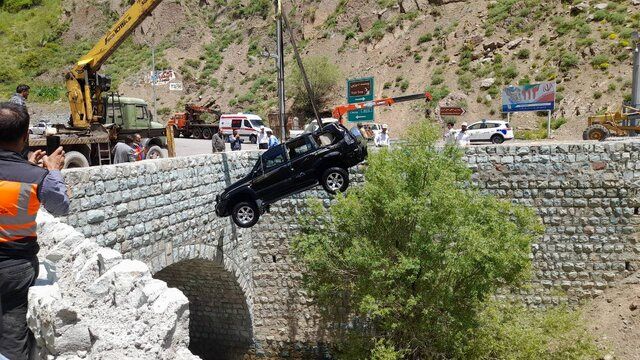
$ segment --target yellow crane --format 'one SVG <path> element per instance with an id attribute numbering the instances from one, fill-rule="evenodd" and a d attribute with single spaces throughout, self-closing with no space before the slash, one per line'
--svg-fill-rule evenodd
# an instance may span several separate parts
<path id="1" fill-rule="evenodd" d="M 94 47 L 77 62 L 70 71 L 65 72 L 65 78 L 71 114 L 71 127 L 82 129 L 89 128 L 92 122 L 97 122 L 104 112 L 104 101 L 103 94 L 110 90 L 110 79 L 97 73 L 104 63 L 158 5 L 163 0 L 136 0 L 133 4 L 97 43 Z"/>

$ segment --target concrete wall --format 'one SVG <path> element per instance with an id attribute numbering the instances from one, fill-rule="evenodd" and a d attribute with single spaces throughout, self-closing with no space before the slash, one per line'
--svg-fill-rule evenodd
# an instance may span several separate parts
<path id="1" fill-rule="evenodd" d="M 257 153 L 244 152 L 148 161 L 142 163 L 66 171 L 65 177 L 72 190 L 72 213 L 64 220 L 99 244 L 120 251 L 125 258 L 139 260 L 147 264 L 153 273 L 182 289 L 192 302 L 200 295 L 186 288 L 185 281 L 162 276 L 162 270 L 172 265 L 197 259 L 217 264 L 215 275 L 225 271 L 241 289 L 250 319 L 254 346 L 249 353 L 254 355 L 278 357 L 294 354 L 309 345 L 324 340 L 321 321 L 305 293 L 300 287 L 301 271 L 290 255 L 288 240 L 297 233 L 296 219 L 308 198 L 322 198 L 328 205 L 330 201 L 325 191 L 313 190 L 279 202 L 251 229 L 237 229 L 228 218 L 218 219 L 213 211 L 215 195 L 231 182 L 246 174 L 255 161 Z M 636 165 L 640 144 L 626 141 L 605 144 L 585 143 L 531 146 L 481 146 L 468 148 L 465 159 L 474 171 L 473 180 L 482 190 L 535 208 L 547 227 L 546 233 L 532 248 L 534 271 L 531 290 L 517 295 L 529 303 L 538 306 L 568 301 L 574 302 L 595 296 L 637 269 L 640 249 L 636 242 L 636 227 L 639 202 L 636 189 L 640 178 L 640 165 Z M 353 172 L 355 182 L 362 181 L 361 173 Z M 321 348 L 312 347 L 311 352 L 321 352 Z M 212 311 L 223 311 L 211 306 Z"/>

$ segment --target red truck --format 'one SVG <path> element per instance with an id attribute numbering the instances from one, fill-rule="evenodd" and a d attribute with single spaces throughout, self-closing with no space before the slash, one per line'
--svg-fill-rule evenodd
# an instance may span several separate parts
<path id="1" fill-rule="evenodd" d="M 218 132 L 219 126 L 216 124 L 206 123 L 201 117 L 205 113 L 213 114 L 216 122 L 219 121 L 221 114 L 220 110 L 216 107 L 211 107 L 211 104 L 207 104 L 203 106 L 192 104 L 187 104 L 185 107 L 185 112 L 176 113 L 168 120 L 168 125 L 173 126 L 175 137 L 177 137 L 181 135 L 186 138 L 190 137 L 204 139 L 211 139 L 214 134 Z"/>

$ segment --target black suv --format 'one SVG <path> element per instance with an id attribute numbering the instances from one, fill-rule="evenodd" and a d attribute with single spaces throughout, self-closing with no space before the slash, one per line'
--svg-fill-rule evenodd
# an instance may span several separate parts
<path id="1" fill-rule="evenodd" d="M 340 124 L 330 124 L 315 132 L 302 135 L 270 149 L 263 153 L 249 174 L 228 187 L 216 197 L 216 214 L 223 217 L 231 215 L 235 223 L 240 227 L 248 228 L 257 223 L 260 215 L 268 210 L 269 205 L 283 198 L 313 187 L 320 183 L 326 191 L 332 194 L 345 191 L 349 184 L 348 168 L 358 164 L 364 160 L 367 154 L 366 143 L 359 136 L 355 136 Z"/>

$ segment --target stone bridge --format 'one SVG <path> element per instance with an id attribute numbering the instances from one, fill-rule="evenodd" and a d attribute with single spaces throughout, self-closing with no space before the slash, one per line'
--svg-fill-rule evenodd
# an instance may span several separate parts
<path id="1" fill-rule="evenodd" d="M 241 152 L 149 161 L 96 168 L 67 170 L 64 175 L 72 193 L 71 214 L 61 220 L 101 247 L 109 249 L 86 259 L 98 259 L 96 282 L 104 277 L 106 259 L 117 257 L 121 264 L 134 259 L 146 264 L 152 276 L 183 292 L 188 300 L 188 339 L 182 339 L 172 332 L 170 342 L 165 337 L 164 348 L 189 342 L 191 352 L 206 359 L 322 357 L 325 338 L 322 321 L 300 285 L 302 273 L 289 251 L 289 240 L 297 231 L 296 219 L 309 197 L 331 201 L 323 191 L 313 190 L 279 202 L 252 229 L 239 229 L 227 218 L 218 218 L 213 211 L 215 195 L 248 171 L 257 157 L 257 152 Z M 530 305 L 540 306 L 568 302 L 573 303 L 598 295 L 636 270 L 640 256 L 636 232 L 639 214 L 638 184 L 640 179 L 639 142 L 622 142 L 470 147 L 464 157 L 474 172 L 474 181 L 482 190 L 535 208 L 545 224 L 547 232 L 531 249 L 534 268 L 531 290 L 517 295 Z M 356 182 L 363 181 L 360 171 L 356 170 L 351 173 Z M 41 224 L 45 239 L 49 238 L 47 220 Z M 69 349 L 49 350 L 48 354 L 61 355 Z M 99 351 L 89 346 L 82 355 Z M 38 299 L 38 304 L 47 302 L 43 294 Z M 40 322 L 37 306 L 32 311 Z M 39 338 L 41 346 L 48 340 Z"/>

